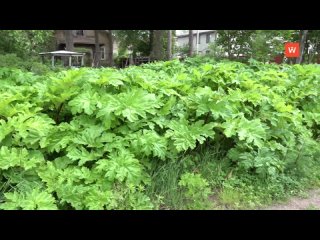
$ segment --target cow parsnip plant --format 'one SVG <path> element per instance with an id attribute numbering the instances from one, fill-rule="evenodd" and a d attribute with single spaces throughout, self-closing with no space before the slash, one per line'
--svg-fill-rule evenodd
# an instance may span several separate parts
<path id="1" fill-rule="evenodd" d="M 146 195 L 146 189 L 151 183 L 151 177 L 156 168 L 160 171 L 162 165 L 206 148 L 222 148 L 235 171 L 244 171 L 256 178 L 267 179 L 274 178 L 293 169 L 302 170 L 311 162 L 317 162 L 320 154 L 319 135 L 320 114 L 319 93 L 320 67 L 316 65 L 269 65 L 251 61 L 249 65 L 236 62 L 204 62 L 190 60 L 183 63 L 178 61 L 160 62 L 118 70 L 109 68 L 103 69 L 80 68 L 40 76 L 14 69 L 0 68 L 0 184 L 6 186 L 0 195 L 0 209 L 154 209 L 153 196 Z M 187 178 L 189 174 L 185 174 L 181 183 L 189 184 Z"/>

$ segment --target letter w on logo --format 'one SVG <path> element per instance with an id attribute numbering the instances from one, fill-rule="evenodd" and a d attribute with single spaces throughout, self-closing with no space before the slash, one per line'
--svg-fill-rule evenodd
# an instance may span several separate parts
<path id="1" fill-rule="evenodd" d="M 296 47 L 289 47 L 288 49 L 289 53 L 295 53 L 296 51 Z"/>

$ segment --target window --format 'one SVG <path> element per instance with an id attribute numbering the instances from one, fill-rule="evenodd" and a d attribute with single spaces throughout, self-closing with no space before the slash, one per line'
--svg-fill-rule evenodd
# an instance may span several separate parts
<path id="1" fill-rule="evenodd" d="M 201 36 L 200 33 L 198 38 L 199 40 L 198 44 L 202 43 L 201 42 Z"/>
<path id="2" fill-rule="evenodd" d="M 211 34 L 206 34 L 206 43 L 209 43 L 211 38 Z"/>
<path id="3" fill-rule="evenodd" d="M 201 41 L 200 40 L 201 36 L 199 34 L 199 42 L 198 42 L 198 38 L 197 34 L 194 34 L 193 43 L 195 47 L 197 44 L 200 44 Z"/>
<path id="4" fill-rule="evenodd" d="M 104 47 L 100 47 L 101 59 L 101 60 L 105 60 L 106 58 L 106 53 L 105 52 L 106 48 L 103 46 Z"/>
<path id="5" fill-rule="evenodd" d="M 84 30 L 76 30 L 76 36 L 84 36 Z"/>

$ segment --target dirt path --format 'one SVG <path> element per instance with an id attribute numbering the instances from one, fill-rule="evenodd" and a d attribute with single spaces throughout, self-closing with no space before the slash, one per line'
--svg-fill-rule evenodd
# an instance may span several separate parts
<path id="1" fill-rule="evenodd" d="M 312 190 L 308 192 L 308 196 L 306 198 L 302 198 L 296 197 L 292 198 L 286 203 L 279 204 L 270 206 L 271 207 L 264 208 L 264 210 L 320 210 L 320 189 L 316 189 L 318 190 Z"/>

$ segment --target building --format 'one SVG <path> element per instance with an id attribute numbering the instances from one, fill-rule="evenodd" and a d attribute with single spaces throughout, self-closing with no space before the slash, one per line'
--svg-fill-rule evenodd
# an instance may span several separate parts
<path id="1" fill-rule="evenodd" d="M 194 53 L 202 54 L 206 54 L 210 51 L 209 46 L 209 44 L 215 41 L 217 37 L 217 31 L 215 30 L 193 30 L 193 45 Z M 189 30 L 178 30 L 176 33 L 176 46 L 181 48 L 182 47 L 187 47 L 189 42 Z M 198 42 L 196 41 L 199 40 Z"/>
<path id="2" fill-rule="evenodd" d="M 74 50 L 78 52 L 86 52 L 85 59 L 85 66 L 91 66 L 93 61 L 95 49 L 95 30 L 72 30 L 74 46 Z M 106 46 L 108 45 L 109 41 L 107 34 L 107 32 L 102 30 L 103 31 L 99 31 L 99 42 L 101 54 L 101 58 L 100 63 L 102 66 L 107 65 L 107 50 Z M 56 50 L 65 50 L 66 44 L 64 30 L 56 30 L 55 32 Z M 117 45 L 118 44 L 114 43 L 114 52 L 117 51 Z"/>

